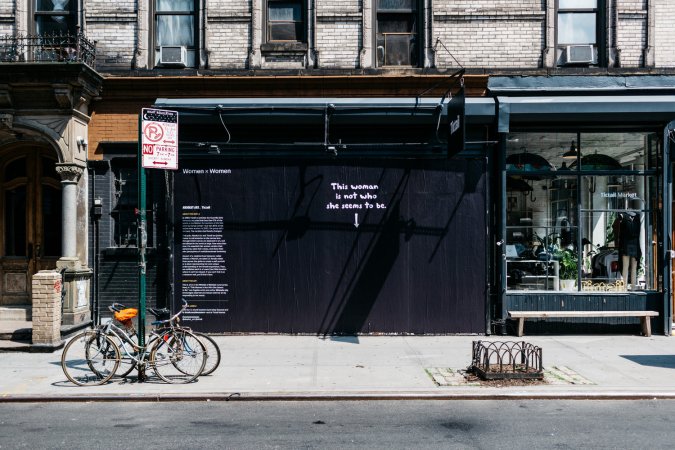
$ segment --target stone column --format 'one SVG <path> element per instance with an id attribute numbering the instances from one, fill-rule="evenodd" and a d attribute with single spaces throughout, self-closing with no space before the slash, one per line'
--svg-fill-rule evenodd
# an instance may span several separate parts
<path id="1" fill-rule="evenodd" d="M 73 164 L 57 164 L 56 169 L 62 179 L 62 260 L 78 261 L 77 254 L 77 185 L 80 178 L 84 171 L 83 167 Z"/>
<path id="2" fill-rule="evenodd" d="M 60 332 L 61 326 L 61 304 L 62 278 L 59 272 L 51 270 L 43 270 L 33 275 L 32 280 L 32 342 L 33 346 L 54 349 L 60 347 L 63 343 Z"/>
<path id="3" fill-rule="evenodd" d="M 91 316 L 89 308 L 89 284 L 92 274 L 91 270 L 84 263 L 79 260 L 77 250 L 78 246 L 77 219 L 78 182 L 84 172 L 84 167 L 75 164 L 61 163 L 55 166 L 62 179 L 62 254 L 57 264 L 57 268 L 63 272 L 63 287 L 65 291 L 65 299 L 63 309 L 63 325 L 76 325 L 89 320 Z M 84 235 L 81 239 L 86 240 L 88 236 Z"/>

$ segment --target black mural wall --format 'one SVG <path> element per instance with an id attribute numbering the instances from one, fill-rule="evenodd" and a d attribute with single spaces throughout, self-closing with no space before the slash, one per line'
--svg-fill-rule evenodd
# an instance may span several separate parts
<path id="1" fill-rule="evenodd" d="M 348 161 L 280 160 L 184 160 L 175 174 L 175 307 L 183 296 L 193 306 L 185 316 L 186 325 L 202 331 L 223 332 L 344 333 L 485 333 L 486 271 L 485 167 L 481 160 L 370 160 Z"/>

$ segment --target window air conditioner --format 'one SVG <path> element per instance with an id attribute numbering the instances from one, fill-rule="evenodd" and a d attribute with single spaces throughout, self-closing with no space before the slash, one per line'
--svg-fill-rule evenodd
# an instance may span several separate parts
<path id="1" fill-rule="evenodd" d="M 187 50 L 185 46 L 160 46 L 160 53 L 159 64 L 164 65 L 186 67 L 187 63 Z"/>
<path id="2" fill-rule="evenodd" d="M 594 63 L 594 45 L 569 45 L 565 47 L 565 64 L 590 64 Z"/>

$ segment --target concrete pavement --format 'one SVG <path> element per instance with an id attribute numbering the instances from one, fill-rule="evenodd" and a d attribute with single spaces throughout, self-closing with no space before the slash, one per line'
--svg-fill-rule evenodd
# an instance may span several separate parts
<path id="1" fill-rule="evenodd" d="M 675 398 L 675 338 L 662 336 L 647 337 L 622 335 L 504 337 L 468 336 L 381 336 L 333 337 L 267 335 L 214 336 L 222 351 L 222 364 L 213 374 L 186 385 L 169 385 L 154 377 L 140 384 L 134 376 L 126 380 L 114 377 L 107 385 L 86 387 L 75 386 L 67 380 L 60 367 L 61 350 L 51 353 L 0 353 L 0 401 L 171 400 L 209 399 L 214 400 L 333 399 L 442 398 L 455 399 L 478 398 Z M 486 386 L 468 382 L 458 371 L 470 365 L 473 340 L 502 341 L 524 340 L 543 349 L 544 368 L 549 372 L 546 383 L 521 386 L 497 385 Z"/>

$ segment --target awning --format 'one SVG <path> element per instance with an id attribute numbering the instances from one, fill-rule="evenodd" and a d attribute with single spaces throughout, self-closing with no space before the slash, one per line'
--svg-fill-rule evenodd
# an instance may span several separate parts
<path id="1" fill-rule="evenodd" d="M 497 100 L 499 112 L 498 121 L 499 132 L 508 132 L 511 125 L 516 124 L 520 125 L 524 124 L 533 125 L 542 124 L 581 123 L 595 125 L 646 125 L 665 124 L 675 119 L 675 95 L 640 95 L 636 96 L 626 95 L 600 96 L 585 95 L 571 96 L 542 96 L 519 97 L 498 96 Z"/>
<path id="2" fill-rule="evenodd" d="M 188 153 L 217 147 L 219 152 L 238 151 L 256 151 L 260 149 L 282 151 L 296 151 L 302 148 L 320 148 L 345 154 L 374 154 L 373 150 L 419 155 L 425 152 L 439 156 L 446 147 L 448 156 L 453 154 L 452 149 L 463 148 L 455 140 L 450 144 L 447 137 L 457 131 L 458 114 L 469 123 L 494 123 L 495 101 L 489 98 L 465 99 L 462 112 L 458 113 L 456 100 L 460 98 L 416 97 L 361 98 L 357 97 L 337 98 L 158 98 L 153 107 L 179 111 L 180 141 Z"/>
<path id="3" fill-rule="evenodd" d="M 201 110 L 206 111 L 214 111 L 218 109 L 226 113 L 236 111 L 237 115 L 252 116 L 268 116 L 272 114 L 278 115 L 290 111 L 322 111 L 332 105 L 337 110 L 346 111 L 351 110 L 358 111 L 359 115 L 374 116 L 379 114 L 409 116 L 415 111 L 421 114 L 435 109 L 440 104 L 440 98 L 433 97 L 353 98 L 294 98 L 159 98 L 154 102 L 155 107 L 165 109 L 190 110 L 195 114 Z M 470 122 L 483 122 L 487 119 L 495 116 L 495 101 L 491 98 L 466 98 L 466 115 Z M 447 114 L 447 99 L 443 104 L 442 114 Z"/>

